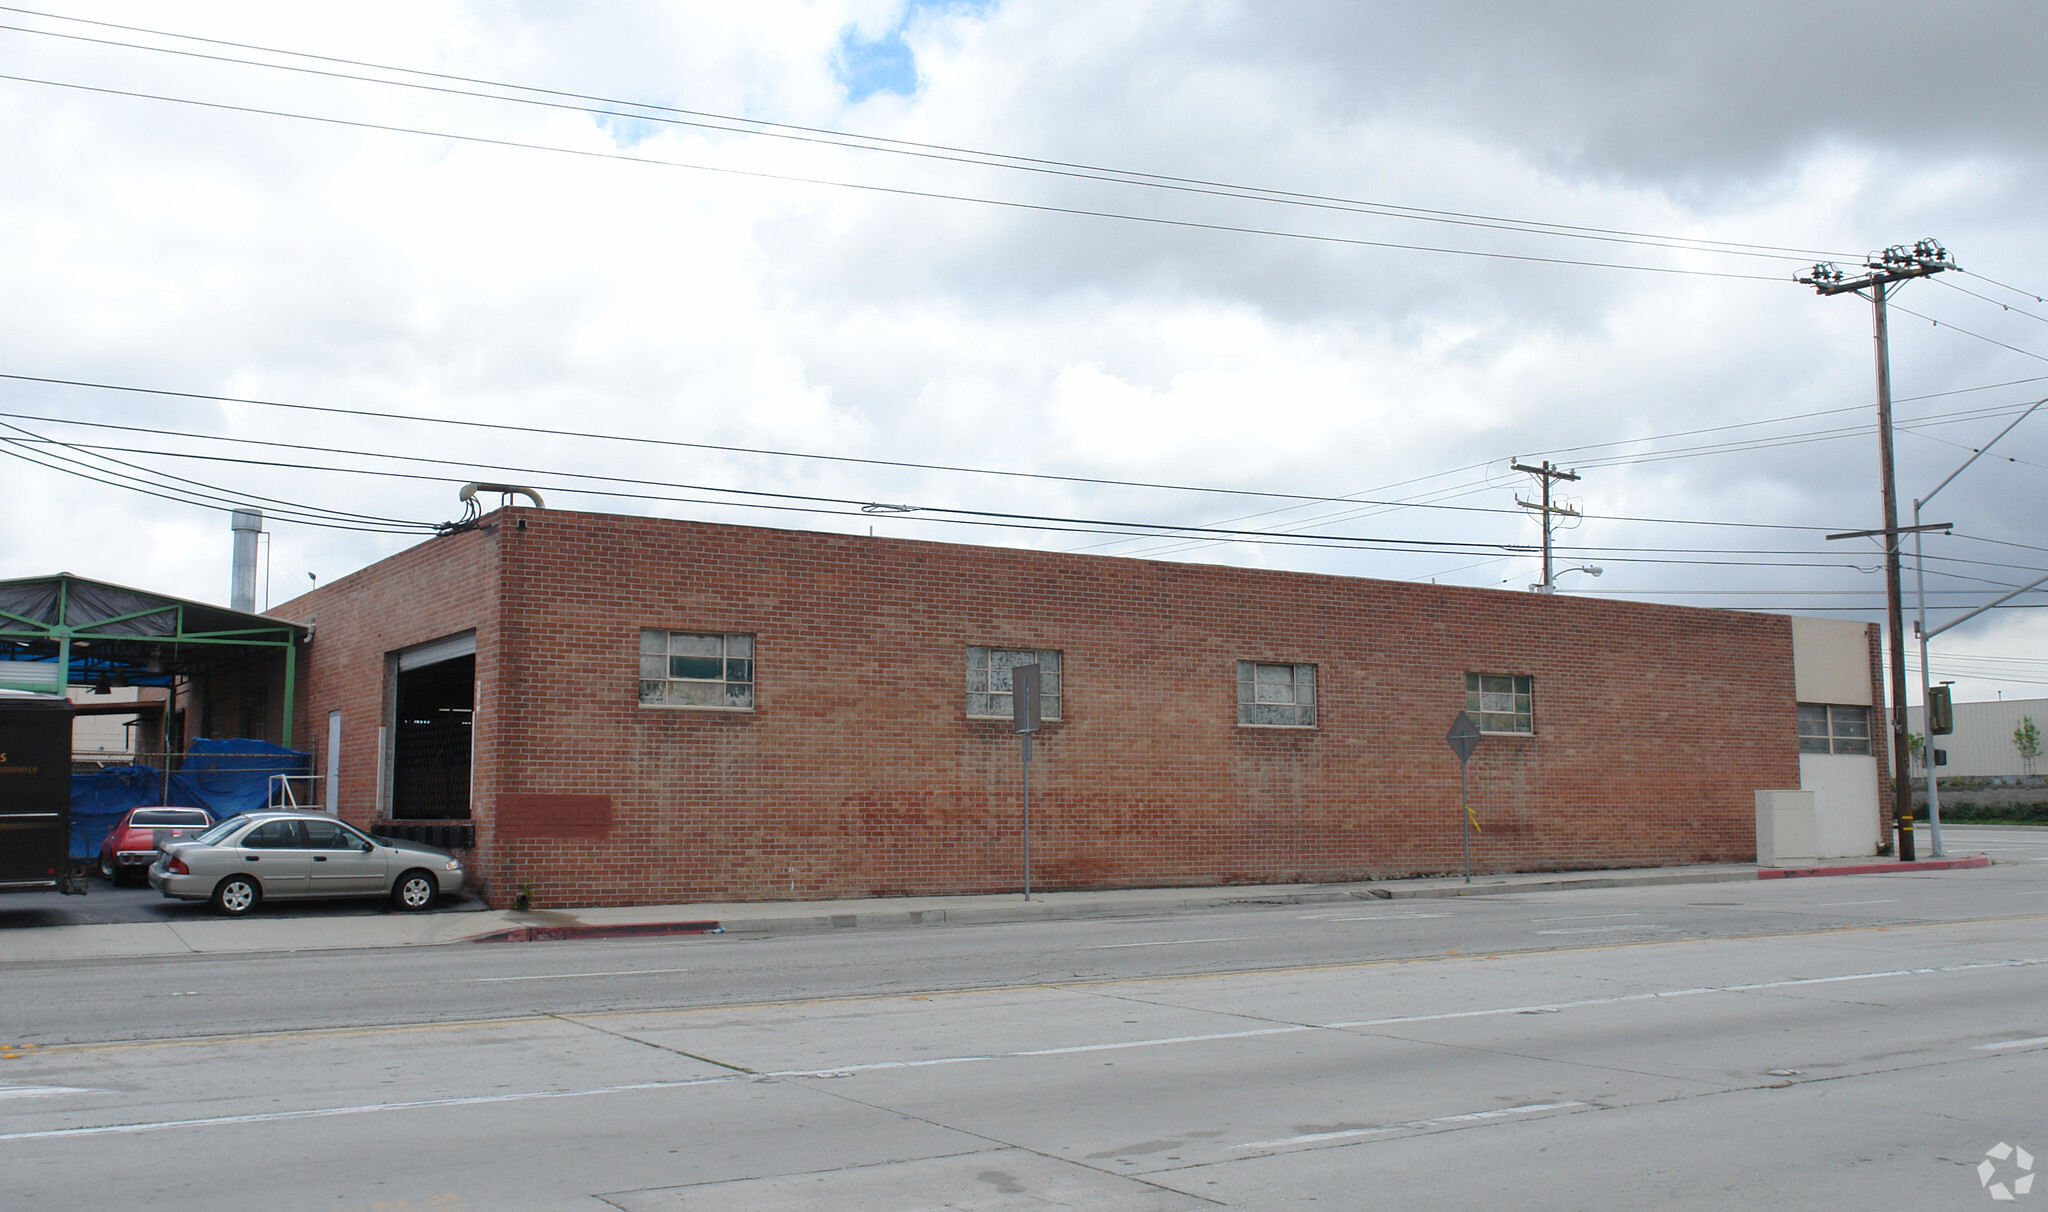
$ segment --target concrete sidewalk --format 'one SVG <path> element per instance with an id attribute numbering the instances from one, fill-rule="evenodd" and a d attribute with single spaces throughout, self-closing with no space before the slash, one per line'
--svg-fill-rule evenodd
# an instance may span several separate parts
<path id="1" fill-rule="evenodd" d="M 1747 881 L 1776 877 L 1926 871 L 1989 865 L 1983 855 L 1912 863 L 1861 863 L 1828 867 L 1761 870 L 1753 864 L 1725 864 L 1565 873 L 1533 873 L 1478 876 L 1468 885 L 1459 876 L 1349 883 L 1139 889 L 1037 893 L 1028 903 L 1018 894 L 942 896 L 411 914 L 295 918 L 288 909 L 262 911 L 251 919 L 194 918 L 188 921 L 31 927 L 0 932 L 0 963 L 78 959 L 423 946 L 462 942 L 506 942 L 585 938 L 617 938 L 718 932 L 747 935 L 1162 915 L 1238 906 L 1319 904 Z"/>

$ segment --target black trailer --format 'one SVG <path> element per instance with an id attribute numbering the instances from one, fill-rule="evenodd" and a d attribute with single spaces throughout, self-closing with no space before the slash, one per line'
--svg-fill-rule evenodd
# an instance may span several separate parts
<path id="1" fill-rule="evenodd" d="M 0 891 L 43 890 L 84 893 L 84 880 L 75 877 L 70 859 L 70 805 L 73 708 L 68 700 L 56 696 L 0 690 Z"/>

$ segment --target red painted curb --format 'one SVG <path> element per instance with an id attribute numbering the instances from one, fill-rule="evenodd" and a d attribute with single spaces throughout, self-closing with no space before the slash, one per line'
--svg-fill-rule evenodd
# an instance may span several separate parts
<path id="1" fill-rule="evenodd" d="M 552 941 L 575 939 L 645 937 L 722 933 L 719 921 L 695 921 L 688 922 L 648 923 L 595 926 L 533 926 L 519 927 L 474 937 L 466 941 L 478 943 Z"/>
<path id="2" fill-rule="evenodd" d="M 1897 872 L 1932 871 L 1988 867 L 1992 864 L 1988 856 L 1980 855 L 1963 858 L 1909 861 L 1841 866 L 1827 866 L 1804 868 L 1759 868 L 1758 879 L 1770 879 L 1849 875 L 1878 874 Z"/>

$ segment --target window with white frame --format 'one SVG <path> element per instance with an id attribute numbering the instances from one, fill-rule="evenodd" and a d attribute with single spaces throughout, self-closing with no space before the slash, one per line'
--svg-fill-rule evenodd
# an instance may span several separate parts
<path id="1" fill-rule="evenodd" d="M 1802 704 L 1797 705 L 1800 752 L 1804 754 L 1867 755 L 1871 753 L 1869 706 Z"/>
<path id="2" fill-rule="evenodd" d="M 1040 669 L 1040 717 L 1053 721 L 1062 717 L 1063 686 L 1061 652 L 1057 650 L 1031 650 L 969 645 L 966 651 L 966 713 L 969 718 L 1008 719 L 1013 718 L 1012 671 L 1019 666 L 1037 664 Z"/>
<path id="3" fill-rule="evenodd" d="M 1237 689 L 1238 721 L 1241 726 L 1311 728 L 1316 727 L 1316 691 L 1317 667 L 1313 664 L 1278 663 L 1237 661 Z"/>
<path id="4" fill-rule="evenodd" d="M 639 700 L 642 705 L 731 710 L 753 710 L 755 682 L 754 635 L 643 629 L 640 634 L 639 677 Z"/>
<path id="5" fill-rule="evenodd" d="M 1467 672 L 1465 676 L 1465 711 L 1482 733 L 1533 734 L 1533 676 Z"/>

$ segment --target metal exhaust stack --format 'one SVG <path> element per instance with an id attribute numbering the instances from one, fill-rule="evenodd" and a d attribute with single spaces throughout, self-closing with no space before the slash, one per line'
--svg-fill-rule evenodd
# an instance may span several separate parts
<path id="1" fill-rule="evenodd" d="M 235 509 L 231 515 L 231 528 L 234 538 L 232 563 L 230 605 L 233 610 L 254 614 L 256 607 L 257 563 L 260 533 L 263 529 L 263 515 L 260 509 Z"/>

